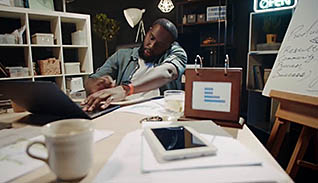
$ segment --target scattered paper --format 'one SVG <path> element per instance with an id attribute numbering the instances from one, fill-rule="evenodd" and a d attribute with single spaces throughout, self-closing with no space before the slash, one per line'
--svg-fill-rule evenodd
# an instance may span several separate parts
<path id="1" fill-rule="evenodd" d="M 28 156 L 25 151 L 28 144 L 33 141 L 44 141 L 44 136 L 43 135 L 28 139 L 26 138 L 21 138 L 14 142 L 0 149 L 0 182 L 7 182 L 30 172 L 44 165 L 45 163 L 41 161 L 33 159 Z M 99 141 L 112 135 L 114 132 L 106 130 L 94 130 L 94 142 Z M 33 153 L 43 157 L 47 157 L 47 151 L 44 147 L 40 146 L 35 146 L 31 149 Z"/>
<path id="2" fill-rule="evenodd" d="M 141 103 L 123 107 L 117 109 L 117 111 L 135 113 L 150 116 L 155 116 L 160 115 L 165 113 L 164 103 L 164 99 L 155 99 L 157 100 L 153 100 Z"/>
<path id="3" fill-rule="evenodd" d="M 262 165 L 244 166 L 228 166 L 213 168 L 202 167 L 200 168 L 183 169 L 164 171 L 156 171 L 148 173 L 143 173 L 141 170 L 143 163 L 143 159 L 141 154 L 142 150 L 141 141 L 142 143 L 142 130 L 137 130 L 126 135 L 116 149 L 108 161 L 95 178 L 94 182 L 97 183 L 121 182 L 138 183 L 146 183 L 150 182 L 154 183 L 171 182 L 181 182 L 186 183 L 201 182 L 199 183 L 212 182 L 286 182 L 290 180 L 286 174 L 284 174 L 264 161 Z M 237 151 L 233 147 L 230 151 Z"/>
<path id="4" fill-rule="evenodd" d="M 256 157 L 243 146 L 236 140 L 232 138 L 226 137 L 206 135 L 201 134 L 204 138 L 213 144 L 217 149 L 217 154 L 213 156 L 208 156 L 196 158 L 192 158 L 180 160 L 170 161 L 165 161 L 164 163 L 160 163 L 156 160 L 154 155 L 148 143 L 144 137 L 142 137 L 142 171 L 145 172 L 159 171 L 178 170 L 184 169 L 207 168 L 230 167 L 261 165 L 262 163 L 261 159 Z M 232 150 L 235 149 L 235 151 Z"/>

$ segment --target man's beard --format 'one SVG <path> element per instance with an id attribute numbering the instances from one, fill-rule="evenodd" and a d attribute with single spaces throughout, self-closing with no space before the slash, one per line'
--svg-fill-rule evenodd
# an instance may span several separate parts
<path id="1" fill-rule="evenodd" d="M 144 51 L 145 49 L 143 45 L 144 44 L 142 44 L 139 49 L 138 52 L 138 53 L 140 57 L 141 58 L 147 63 L 154 63 L 157 59 L 159 57 L 153 56 L 148 57 L 144 55 Z"/>

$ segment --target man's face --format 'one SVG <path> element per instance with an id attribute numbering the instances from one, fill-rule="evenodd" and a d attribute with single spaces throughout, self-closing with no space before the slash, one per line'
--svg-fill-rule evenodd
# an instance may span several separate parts
<path id="1" fill-rule="evenodd" d="M 142 52 L 140 53 L 142 58 L 146 60 L 152 60 L 157 57 L 163 54 L 170 46 L 173 41 L 173 38 L 171 34 L 159 24 L 157 24 L 150 28 L 150 29 L 147 33 L 141 49 Z"/>

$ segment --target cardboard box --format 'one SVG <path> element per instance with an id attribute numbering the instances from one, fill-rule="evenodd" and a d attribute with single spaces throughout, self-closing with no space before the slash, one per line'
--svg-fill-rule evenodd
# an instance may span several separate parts
<path id="1" fill-rule="evenodd" d="M 80 63 L 78 62 L 71 62 L 67 63 L 64 63 L 65 73 L 66 74 L 75 74 L 80 73 Z"/>
<path id="2" fill-rule="evenodd" d="M 84 31 L 79 30 L 79 31 L 74 32 L 71 34 L 72 40 L 72 45 L 85 45 L 87 44 L 86 40 L 86 36 Z"/>
<path id="3" fill-rule="evenodd" d="M 69 93 L 77 92 L 83 90 L 84 90 L 83 78 L 81 77 L 73 77 L 71 78 L 67 78 L 66 81 L 66 88 L 71 92 Z"/>
<path id="4" fill-rule="evenodd" d="M 32 44 L 50 45 L 54 45 L 54 34 L 46 33 L 35 33 L 37 34 L 33 34 L 32 37 Z"/>
<path id="5" fill-rule="evenodd" d="M 0 34 L 0 44 L 17 44 L 17 40 L 15 36 L 11 34 Z"/>
<path id="6" fill-rule="evenodd" d="M 226 6 L 213 6 L 211 7 L 207 7 L 207 15 L 206 20 L 208 21 L 212 21 L 225 20 L 226 18 Z"/>
<path id="7" fill-rule="evenodd" d="M 8 71 L 11 78 L 14 77 L 25 77 L 29 76 L 29 68 L 27 67 L 17 66 L 19 67 L 6 67 L 7 72 Z"/>
<path id="8" fill-rule="evenodd" d="M 49 59 L 42 60 L 38 60 L 38 63 L 41 76 L 42 75 L 56 75 L 61 74 L 60 63 L 60 61 L 58 59 L 54 58 L 47 58 Z"/>

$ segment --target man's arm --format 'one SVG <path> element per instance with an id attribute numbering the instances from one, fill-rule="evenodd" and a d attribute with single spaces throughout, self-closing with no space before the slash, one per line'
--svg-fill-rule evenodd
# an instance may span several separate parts
<path id="1" fill-rule="evenodd" d="M 109 57 L 101 67 L 97 69 L 96 73 L 92 74 L 86 81 L 85 84 L 85 88 L 87 95 L 89 95 L 103 89 L 110 88 L 115 86 L 115 83 L 113 79 L 117 74 L 118 70 L 118 62 L 117 64 L 118 58 L 118 51 L 117 51 L 110 57 Z"/>
<path id="2" fill-rule="evenodd" d="M 100 102 L 105 101 L 105 103 L 99 107 L 103 108 L 107 108 L 109 104 L 113 101 L 120 101 L 124 99 L 129 94 L 144 92 L 158 88 L 167 83 L 173 80 L 178 77 L 178 73 L 176 67 L 172 64 L 166 63 L 157 67 L 153 70 L 145 75 L 142 79 L 134 81 L 131 85 L 132 88 L 121 85 L 116 87 L 103 89 L 95 92 L 90 95 L 86 99 L 83 103 L 84 107 L 83 110 L 87 111 L 91 111 L 100 105 Z M 133 90 L 133 92 L 129 90 Z"/>
<path id="3" fill-rule="evenodd" d="M 176 68 L 173 64 L 169 63 L 165 63 L 161 65 L 154 68 L 151 72 L 147 72 L 141 79 L 134 81 L 130 84 L 132 84 L 134 88 L 134 93 L 144 92 L 159 88 L 169 82 L 178 78 L 178 72 Z"/>
<path id="4" fill-rule="evenodd" d="M 115 87 L 115 83 L 111 76 L 107 75 L 99 78 L 88 78 L 85 83 L 85 88 L 87 95 L 89 95 L 103 89 Z"/>
<path id="5" fill-rule="evenodd" d="M 186 61 L 187 63 L 187 58 L 186 54 L 182 48 L 178 44 L 177 46 L 178 49 L 173 49 L 168 58 L 161 65 L 154 68 L 151 72 L 147 72 L 141 79 L 133 81 L 130 85 L 130 87 L 126 87 L 125 85 L 121 85 L 113 88 L 105 89 L 99 91 L 87 97 L 83 104 L 85 105 L 84 110 L 90 111 L 99 105 L 102 100 L 106 102 L 100 107 L 104 108 L 108 107 L 111 101 L 119 101 L 124 99 L 129 94 L 144 92 L 159 88 L 164 85 L 178 78 L 184 72 Z M 129 90 L 133 90 L 133 93 L 132 92 Z"/>

